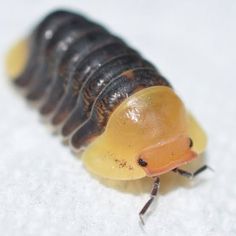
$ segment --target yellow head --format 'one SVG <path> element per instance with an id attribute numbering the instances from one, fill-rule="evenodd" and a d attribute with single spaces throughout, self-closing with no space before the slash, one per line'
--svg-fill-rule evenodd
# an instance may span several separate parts
<path id="1" fill-rule="evenodd" d="M 145 176 L 154 176 L 162 174 L 194 159 L 205 147 L 206 139 L 202 130 L 193 119 L 189 117 L 182 102 L 172 89 L 164 86 L 154 86 L 142 90 L 129 97 L 117 107 L 115 111 L 111 115 L 104 133 L 97 138 L 89 145 L 83 154 L 83 159 L 87 168 L 96 174 L 107 178 L 116 179 L 134 179 L 141 178 Z M 194 149 L 190 147 L 193 141 Z"/>

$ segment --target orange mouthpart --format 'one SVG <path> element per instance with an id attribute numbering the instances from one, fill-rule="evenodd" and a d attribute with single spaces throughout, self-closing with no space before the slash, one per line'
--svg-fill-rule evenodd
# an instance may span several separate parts
<path id="1" fill-rule="evenodd" d="M 148 176 L 157 176 L 170 171 L 179 166 L 191 161 L 197 157 L 197 154 L 191 150 L 190 145 L 190 138 L 183 136 L 179 136 L 166 142 L 157 144 L 142 151 L 137 160 L 140 163 L 144 163 L 143 168 L 147 175 Z"/>

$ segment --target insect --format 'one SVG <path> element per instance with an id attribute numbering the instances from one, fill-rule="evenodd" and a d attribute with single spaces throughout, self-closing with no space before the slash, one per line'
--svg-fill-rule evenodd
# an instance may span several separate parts
<path id="1" fill-rule="evenodd" d="M 27 100 L 36 105 L 40 113 L 44 118 L 69 144 L 75 152 L 79 152 L 83 146 L 82 160 L 88 170 L 102 177 L 117 180 L 136 180 L 147 176 L 154 179 L 150 198 L 139 213 L 141 220 L 157 195 L 160 184 L 159 175 L 172 171 L 184 176 L 193 177 L 208 168 L 205 164 L 194 173 L 190 173 L 179 168 L 181 166 L 193 160 L 206 149 L 206 135 L 198 123 L 186 109 L 183 103 L 170 84 L 151 63 L 145 60 L 140 53 L 130 47 L 120 38 L 111 34 L 108 30 L 82 16 L 69 11 L 57 10 L 46 16 L 35 28 L 30 35 L 16 44 L 9 52 L 7 56 L 7 70 L 14 83 L 24 94 Z"/>

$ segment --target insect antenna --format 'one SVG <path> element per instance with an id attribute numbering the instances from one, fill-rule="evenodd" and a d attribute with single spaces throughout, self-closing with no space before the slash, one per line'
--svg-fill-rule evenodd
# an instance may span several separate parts
<path id="1" fill-rule="evenodd" d="M 195 177 L 201 173 L 208 169 L 208 170 L 215 171 L 212 168 L 206 165 L 204 165 L 202 166 L 194 172 L 193 173 L 177 168 L 173 169 L 172 171 L 179 174 L 179 175 L 189 178 L 193 178 Z"/>

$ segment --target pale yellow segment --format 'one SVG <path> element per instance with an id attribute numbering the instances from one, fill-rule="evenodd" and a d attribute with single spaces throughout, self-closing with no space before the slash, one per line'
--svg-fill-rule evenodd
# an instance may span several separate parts
<path id="1" fill-rule="evenodd" d="M 205 132 L 201 126 L 191 113 L 188 113 L 188 129 L 189 137 L 191 137 L 193 141 L 193 145 L 192 149 L 199 154 L 203 153 L 205 151 L 207 144 L 207 136 Z"/>
<path id="2" fill-rule="evenodd" d="M 19 41 L 8 51 L 8 52 L 6 56 L 6 71 L 8 76 L 12 79 L 16 79 L 23 71 L 26 65 L 28 57 L 28 44 L 26 39 L 24 39 Z"/>
<path id="3" fill-rule="evenodd" d="M 112 179 L 117 179 L 124 180 L 141 178 L 146 176 L 146 174 L 142 167 L 137 164 L 137 158 L 143 149 L 147 148 L 170 139 L 179 135 L 183 135 L 187 134 L 187 114 L 182 102 L 172 89 L 164 86 L 156 86 L 141 90 L 128 98 L 118 106 L 118 108 L 112 113 L 104 133 L 88 146 L 82 157 L 86 167 L 92 172 L 100 176 Z"/>
<path id="4" fill-rule="evenodd" d="M 87 169 L 91 172 L 101 177 L 110 179 L 123 180 L 129 180 L 142 178 L 146 176 L 145 171 L 137 165 L 135 158 L 130 157 L 135 157 L 135 153 L 127 152 L 118 146 L 114 148 L 114 147 L 109 146 L 107 136 L 102 135 L 97 138 L 94 142 L 89 145 L 85 151 L 82 156 L 83 161 Z"/>

